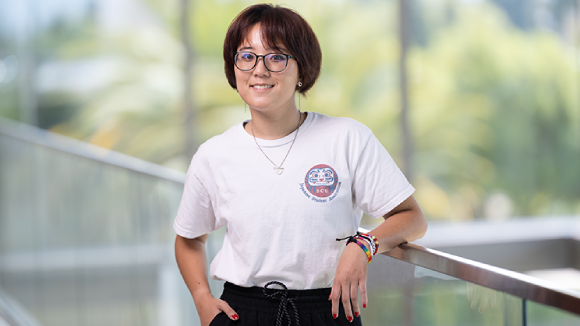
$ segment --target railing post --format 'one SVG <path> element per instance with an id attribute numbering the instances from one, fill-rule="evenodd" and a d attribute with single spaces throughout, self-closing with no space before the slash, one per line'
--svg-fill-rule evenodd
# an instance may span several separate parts
<path id="1" fill-rule="evenodd" d="M 522 326 L 527 326 L 527 299 L 523 299 L 522 302 Z"/>

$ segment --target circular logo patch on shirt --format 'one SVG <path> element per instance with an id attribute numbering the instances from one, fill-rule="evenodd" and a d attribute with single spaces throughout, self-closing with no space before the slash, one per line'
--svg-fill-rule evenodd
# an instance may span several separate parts
<path id="1" fill-rule="evenodd" d="M 305 180 L 305 187 L 309 193 L 316 197 L 321 198 L 325 198 L 331 196 L 336 190 L 339 183 L 338 176 L 336 172 L 331 166 L 324 164 L 318 164 L 311 168 L 306 175 Z"/>

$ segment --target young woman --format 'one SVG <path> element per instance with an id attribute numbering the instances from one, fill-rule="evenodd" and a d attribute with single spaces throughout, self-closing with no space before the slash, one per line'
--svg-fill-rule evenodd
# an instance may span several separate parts
<path id="1" fill-rule="evenodd" d="M 367 304 L 366 288 L 367 266 L 373 255 L 421 237 L 426 232 L 427 224 L 412 194 L 414 190 L 383 147 L 367 127 L 349 118 L 334 118 L 312 112 L 300 112 L 295 103 L 295 93 L 304 94 L 313 86 L 320 72 L 321 52 L 317 39 L 308 23 L 296 12 L 283 7 L 259 4 L 247 8 L 236 17 L 230 26 L 224 42 L 225 71 L 228 81 L 250 108 L 251 120 L 242 122 L 201 145 L 191 162 L 182 199 L 174 225 L 177 234 L 175 248 L 177 261 L 183 277 L 193 297 L 202 325 L 361 325 L 360 315 Z M 208 234 L 225 225 L 227 230 L 223 246 L 211 264 L 210 277 L 226 281 L 221 299 L 214 298 L 210 292 L 206 272 L 205 242 Z M 368 235 L 356 235 L 363 211 L 375 218 L 383 217 L 384 221 Z"/>

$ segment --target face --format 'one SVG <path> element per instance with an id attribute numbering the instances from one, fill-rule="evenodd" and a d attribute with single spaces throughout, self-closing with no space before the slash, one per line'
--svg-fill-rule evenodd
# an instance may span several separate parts
<path id="1" fill-rule="evenodd" d="M 282 72 L 271 72 L 264 67 L 263 58 L 260 58 L 254 68 L 248 71 L 242 71 L 234 67 L 237 90 L 244 101 L 253 109 L 265 112 L 281 111 L 291 109 L 296 109 L 294 98 L 295 90 L 299 80 L 298 67 L 295 59 L 288 59 L 288 65 Z M 269 53 L 279 53 L 290 54 L 282 45 L 280 47 L 282 51 L 270 48 L 265 48 L 262 42 L 262 36 L 260 24 L 256 24 L 251 29 L 243 43 L 238 47 L 237 51 L 250 51 L 258 55 L 263 55 Z"/>
<path id="2" fill-rule="evenodd" d="M 309 172 L 308 179 L 308 184 L 315 187 L 320 186 L 332 186 L 334 183 L 334 171 L 329 168 L 317 168 L 313 169 Z"/>

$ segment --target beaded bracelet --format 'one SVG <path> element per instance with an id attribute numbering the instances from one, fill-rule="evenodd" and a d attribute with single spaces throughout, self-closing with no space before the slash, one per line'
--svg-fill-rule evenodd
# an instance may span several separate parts
<path id="1" fill-rule="evenodd" d="M 361 233 L 357 232 L 357 237 L 361 237 L 367 240 L 373 249 L 373 255 L 376 255 L 378 251 L 379 245 L 379 243 L 376 237 L 370 234 Z"/>
<path id="2" fill-rule="evenodd" d="M 378 239 L 374 236 L 370 234 L 366 234 L 362 233 L 359 235 L 362 236 L 366 238 L 375 243 L 377 249 L 378 251 L 379 245 Z"/>

